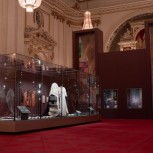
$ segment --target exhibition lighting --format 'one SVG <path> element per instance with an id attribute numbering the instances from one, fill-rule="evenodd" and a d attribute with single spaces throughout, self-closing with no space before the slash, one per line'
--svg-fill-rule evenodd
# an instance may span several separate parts
<path id="1" fill-rule="evenodd" d="M 88 10 L 84 13 L 84 22 L 82 30 L 83 29 L 92 29 L 93 27 L 91 20 L 91 15 L 90 10 L 89 12 Z M 88 0 L 87 2 L 87 9 L 88 9 Z"/>
<path id="2" fill-rule="evenodd" d="M 18 0 L 19 3 L 21 7 L 25 8 L 26 10 L 26 12 L 33 12 L 34 9 L 38 8 L 41 4 L 42 0 Z"/>

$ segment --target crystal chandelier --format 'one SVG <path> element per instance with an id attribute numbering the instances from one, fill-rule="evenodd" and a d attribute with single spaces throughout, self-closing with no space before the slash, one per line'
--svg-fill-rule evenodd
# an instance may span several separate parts
<path id="1" fill-rule="evenodd" d="M 90 10 L 89 12 L 88 10 L 84 13 L 84 23 L 82 29 L 92 29 L 93 27 L 91 20 L 91 15 Z M 87 1 L 87 9 L 88 9 L 88 0 Z"/>
<path id="2" fill-rule="evenodd" d="M 18 0 L 19 3 L 21 7 L 25 8 L 26 10 L 26 12 L 33 12 L 34 9 L 38 8 L 41 4 L 42 0 Z"/>
<path id="3" fill-rule="evenodd" d="M 84 14 L 84 22 L 82 30 L 83 29 L 92 29 L 93 28 L 91 20 L 91 13 L 88 11 L 87 10 Z"/>

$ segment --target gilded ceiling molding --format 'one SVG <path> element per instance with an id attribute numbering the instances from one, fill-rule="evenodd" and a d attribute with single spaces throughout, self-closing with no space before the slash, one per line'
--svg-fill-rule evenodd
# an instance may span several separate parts
<path id="1" fill-rule="evenodd" d="M 59 13 L 55 11 L 52 11 L 51 15 L 53 15 L 55 19 L 56 18 L 57 20 L 61 20 L 59 21 L 63 22 L 65 21 L 65 17 Z"/>
<path id="2" fill-rule="evenodd" d="M 83 25 L 83 21 L 79 21 L 67 20 L 67 22 L 66 23 L 70 26 L 68 27 L 75 26 L 82 26 Z"/>
<path id="3" fill-rule="evenodd" d="M 92 17 L 101 15 L 106 13 L 110 13 L 123 11 L 130 10 L 138 9 L 142 8 L 151 7 L 153 6 L 153 1 L 151 0 L 147 0 L 145 1 L 141 1 L 133 3 L 119 5 L 107 7 L 101 7 L 93 9 L 90 9 L 90 11 L 92 15 Z M 55 7 L 57 8 L 68 17 L 71 18 L 69 17 L 73 18 L 82 17 L 85 10 L 81 10 L 81 11 L 77 9 L 75 9 L 69 6 L 62 2 L 64 1 L 61 0 L 44 0 L 43 3 L 49 5 L 50 7 L 55 9 Z"/>
<path id="4" fill-rule="evenodd" d="M 80 11 L 69 6 L 62 2 L 64 1 L 61 0 L 44 0 L 43 3 L 44 5 L 49 7 L 53 10 L 57 10 L 55 11 L 58 12 L 58 13 L 66 15 L 67 19 L 68 17 L 72 18 L 83 17 L 83 15 L 84 11 Z"/>
<path id="5" fill-rule="evenodd" d="M 96 15 L 100 14 L 103 15 L 101 14 L 111 13 L 124 11 L 133 10 L 140 9 L 148 7 L 148 8 L 153 6 L 153 1 L 147 0 L 149 1 L 138 2 L 127 4 L 118 5 L 114 6 L 107 7 L 103 7 L 95 9 L 92 9 L 91 11 L 92 15 Z"/>
<path id="6" fill-rule="evenodd" d="M 80 6 L 78 2 L 77 2 L 71 7 L 76 10 L 80 10 Z"/>
<path id="7" fill-rule="evenodd" d="M 52 15 L 53 15 L 55 19 L 56 17 L 56 19 L 61 21 L 62 22 L 66 21 L 66 23 L 70 26 L 82 26 L 83 24 L 84 12 L 82 12 L 81 16 L 81 20 L 80 17 L 78 21 L 76 18 L 67 18 L 69 17 L 62 15 L 64 14 L 60 12 L 62 11 L 57 10 L 53 10 L 51 14 Z M 92 24 L 93 22 L 94 27 L 96 27 L 101 24 L 101 22 L 100 18 L 96 19 L 98 18 L 96 17 L 92 19 Z M 58 7 L 59 6 L 61 5 L 61 2 L 60 4 L 58 0 L 58 4 L 57 2 L 56 5 L 59 4 Z M 53 3 L 55 4 L 55 0 Z M 74 10 L 73 11 L 74 13 Z"/>
<path id="8" fill-rule="evenodd" d="M 62 22 L 66 21 L 66 23 L 70 26 L 74 26 L 79 27 L 83 25 L 84 13 L 84 11 L 82 11 L 76 10 L 63 3 L 62 1 L 58 0 L 45 0 L 43 3 L 44 6 L 50 8 L 52 12 L 51 11 L 51 15 L 53 15 L 55 19 L 60 20 Z M 92 21 L 93 21 L 95 26 L 100 24 L 101 23 L 100 19 L 100 15 L 92 17 Z"/>
<path id="9" fill-rule="evenodd" d="M 26 26 L 24 36 L 25 49 L 29 54 L 29 55 L 33 57 L 37 56 L 41 57 L 39 56 L 45 57 L 41 60 L 43 60 L 51 62 L 54 58 L 54 48 L 56 44 L 56 43 L 52 38 L 49 33 L 40 28 L 39 29 L 31 27 L 32 26 Z"/>
<path id="10" fill-rule="evenodd" d="M 74 26 L 82 27 L 83 25 L 83 20 L 81 21 L 77 21 L 68 19 L 66 22 L 69 26 L 69 27 Z M 93 27 L 97 27 L 101 24 L 101 20 L 99 19 L 95 19 L 93 20 L 92 21 Z"/>
<path id="11" fill-rule="evenodd" d="M 101 23 L 101 20 L 99 19 L 94 19 L 96 20 L 92 20 L 92 23 L 94 27 L 98 27 Z"/>
<path id="12" fill-rule="evenodd" d="M 84 15 L 84 11 L 86 10 L 81 10 L 73 8 L 73 6 L 71 7 L 64 3 L 63 2 L 62 0 L 44 0 L 42 4 L 52 10 L 52 14 L 54 17 L 62 22 L 66 21 L 66 23 L 70 26 L 81 26 L 83 21 Z M 99 18 L 100 18 L 102 14 L 109 13 L 117 12 L 121 11 L 132 10 L 142 9 L 146 7 L 151 8 L 153 5 L 153 1 L 149 0 L 144 1 L 146 2 L 138 2 L 127 4 L 118 5 L 114 6 L 106 7 L 102 7 L 94 9 L 90 9 L 91 15 L 92 15 L 92 19 L 94 26 L 95 27 L 96 27 L 101 24 L 101 20 Z M 98 18 L 98 21 L 97 19 Z"/>

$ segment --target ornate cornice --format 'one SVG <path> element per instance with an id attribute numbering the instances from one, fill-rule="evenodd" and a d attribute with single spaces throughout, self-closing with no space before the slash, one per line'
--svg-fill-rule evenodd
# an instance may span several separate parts
<path id="1" fill-rule="evenodd" d="M 66 22 L 69 26 L 81 26 L 82 28 L 83 24 L 83 21 L 77 21 L 68 19 Z M 94 27 L 96 27 L 101 24 L 101 20 L 99 19 L 96 19 L 92 20 L 92 23 Z"/>
<path id="2" fill-rule="evenodd" d="M 51 13 L 54 17 L 55 18 L 61 21 L 62 22 L 66 21 L 65 20 L 65 17 L 59 13 L 55 11 L 51 11 L 53 12 Z"/>
<path id="3" fill-rule="evenodd" d="M 96 20 L 92 20 L 92 24 L 95 26 L 97 26 L 101 24 L 101 20 L 99 19 L 94 19 Z"/>
<path id="4" fill-rule="evenodd" d="M 62 22 L 67 21 L 65 22 L 69 25 L 81 26 L 84 16 L 84 12 L 85 10 L 74 9 L 72 5 L 71 7 L 66 4 L 61 0 L 44 0 L 43 3 L 44 6 L 48 7 L 51 11 L 53 13 L 51 13 L 54 17 Z M 142 1 L 131 3 L 119 5 L 106 7 L 101 7 L 93 9 L 89 9 L 89 10 L 91 13 L 92 21 L 95 22 L 95 25 L 99 25 L 101 23 L 101 19 L 100 19 L 102 14 L 111 13 L 122 11 L 133 10 L 145 8 L 147 7 L 148 8 L 153 6 L 153 1 L 151 0 L 145 0 L 147 1 Z"/>
<path id="5" fill-rule="evenodd" d="M 147 0 L 145 1 L 134 2 L 132 3 L 119 5 L 106 7 L 103 7 L 91 10 L 92 14 L 95 15 L 99 15 L 97 14 L 103 15 L 101 14 L 111 13 L 125 11 L 138 9 L 142 8 L 151 7 L 153 6 L 153 1 L 151 0 Z"/>
<path id="6" fill-rule="evenodd" d="M 73 21 L 68 19 L 66 22 L 70 27 L 72 25 L 79 26 L 83 25 L 83 22 L 81 21 Z"/>
<path id="7" fill-rule="evenodd" d="M 142 1 L 136 2 L 125 4 L 112 6 L 106 7 L 101 7 L 93 9 L 90 9 L 90 11 L 93 17 L 96 16 L 98 16 L 106 13 L 110 13 L 122 11 L 137 9 L 148 7 L 149 7 L 153 6 L 153 1 L 151 0 L 145 0 L 147 1 Z M 55 7 L 59 9 L 59 12 L 63 13 L 67 16 L 72 18 L 77 17 L 75 18 L 80 17 L 82 17 L 85 10 L 77 10 L 71 7 L 66 4 L 61 0 L 44 0 L 44 4 L 46 4 L 50 6 L 51 8 L 55 8 Z"/>

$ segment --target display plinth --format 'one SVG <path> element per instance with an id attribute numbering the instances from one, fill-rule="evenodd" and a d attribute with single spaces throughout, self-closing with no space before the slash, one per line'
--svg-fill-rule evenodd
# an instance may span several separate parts
<path id="1" fill-rule="evenodd" d="M 85 116 L 69 117 L 55 118 L 47 119 L 29 120 L 9 121 L 1 121 L 0 124 L 0 132 L 5 132 L 14 133 L 30 131 L 46 129 L 51 128 L 53 128 L 67 126 L 75 125 L 89 123 L 98 122 L 102 119 L 100 115 L 95 115 L 91 116 Z"/>

